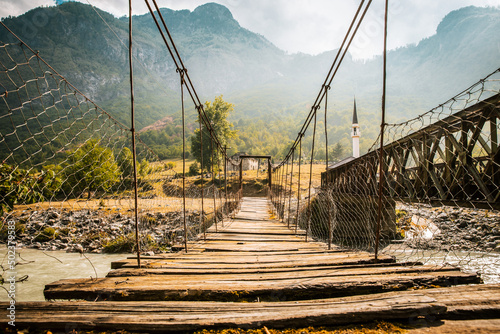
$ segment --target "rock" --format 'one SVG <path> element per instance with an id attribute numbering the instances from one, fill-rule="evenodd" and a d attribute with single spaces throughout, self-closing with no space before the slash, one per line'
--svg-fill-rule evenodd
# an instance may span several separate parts
<path id="1" fill-rule="evenodd" d="M 46 216 L 48 220 L 53 219 L 59 219 L 60 215 L 58 212 L 52 211 L 48 211 Z"/>
<path id="2" fill-rule="evenodd" d="M 447 219 L 448 217 L 448 215 L 447 214 L 443 212 L 444 213 L 440 213 L 439 216 L 438 214 L 436 218 L 439 219 Z"/>

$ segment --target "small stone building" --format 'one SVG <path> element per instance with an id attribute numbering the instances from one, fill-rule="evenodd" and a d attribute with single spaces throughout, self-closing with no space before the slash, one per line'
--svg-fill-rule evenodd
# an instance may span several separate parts
<path id="1" fill-rule="evenodd" d="M 259 166 L 258 159 L 248 158 L 244 159 L 243 160 L 243 164 L 242 168 L 244 171 L 251 170 L 257 170 Z M 243 152 L 239 152 L 230 157 L 233 161 L 239 161 L 240 156 L 245 156 L 249 154 Z M 227 167 L 228 172 L 229 171 L 239 171 L 239 167 L 237 166 L 233 166 L 230 162 Z"/>

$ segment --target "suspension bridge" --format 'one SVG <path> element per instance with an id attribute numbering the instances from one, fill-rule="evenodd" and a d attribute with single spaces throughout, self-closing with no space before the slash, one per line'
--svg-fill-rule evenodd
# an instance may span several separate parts
<path id="1" fill-rule="evenodd" d="M 335 76 L 372 1 L 362 1 L 322 86 L 290 149 L 280 161 L 268 155 L 227 156 L 226 140 L 220 137 L 209 119 L 155 0 L 145 1 L 179 75 L 182 116 L 183 159 L 185 155 L 185 95 L 192 99 L 198 117 L 201 148 L 201 169 L 213 172 L 188 180 L 184 158 L 182 175 L 172 170 L 140 138 L 134 127 L 132 45 L 128 47 L 131 63 L 131 129 L 125 126 L 87 97 L 2 23 L 18 42 L 0 45 L 1 120 L 4 125 L 1 132 L 3 226 L 13 231 L 5 239 L 15 258 L 15 239 L 28 232 L 35 235 L 30 244 L 55 241 L 56 233 L 70 239 L 77 215 L 97 216 L 100 232 L 83 225 L 87 237 L 113 244 L 106 224 L 130 236 L 136 255 L 113 263 L 107 277 L 58 280 L 45 286 L 44 297 L 52 302 L 0 302 L 1 316 L 7 319 L 10 305 L 15 305 L 15 325 L 68 331 L 126 328 L 133 331 L 188 331 L 203 328 L 254 327 L 292 327 L 349 324 L 380 320 L 430 318 L 439 319 L 488 317 L 497 320 L 500 303 L 498 272 L 491 273 L 491 267 L 499 268 L 500 204 L 500 155 L 499 151 L 500 68 L 444 103 L 422 115 L 398 124 L 385 123 L 385 101 L 383 105 L 380 136 L 367 154 L 330 165 L 328 159 L 327 113 L 329 92 Z M 244 197 L 244 159 L 258 159 L 267 161 L 267 197 Z M 319 177 L 314 177 L 318 116 L 324 111 L 326 159 Z M 147 254 L 147 248 L 166 244 L 172 252 Z M 313 136 L 306 161 L 304 136 Z M 209 148 L 208 161 L 204 161 L 203 148 Z M 122 227 L 113 223 L 126 216 Z M 488 279 L 498 284 L 479 284 Z M 386 61 L 384 56 L 384 95 Z"/>
<path id="2" fill-rule="evenodd" d="M 326 246 L 323 242 L 305 241 L 305 231 L 293 232 L 284 224 L 270 217 L 271 207 L 269 199 L 244 197 L 237 215 L 216 232 L 214 227 L 208 229 L 205 240 L 189 242 L 189 252 L 143 257 L 143 265 L 139 269 L 135 258 L 113 263 L 114 269 L 105 278 L 60 280 L 46 286 L 44 293 L 48 300 L 88 300 L 77 302 L 25 302 L 18 305 L 18 322 L 54 330 L 67 329 L 68 324 L 79 330 L 126 328 L 139 331 L 187 331 L 203 328 L 271 326 L 276 328 L 295 326 L 349 324 L 360 322 L 452 314 L 493 313 L 498 311 L 500 296 L 498 285 L 477 286 L 473 288 L 467 284 L 480 283 L 479 275 L 464 273 L 451 266 L 432 266 L 406 262 L 396 262 L 392 256 L 380 256 L 376 262 L 371 253 Z"/>

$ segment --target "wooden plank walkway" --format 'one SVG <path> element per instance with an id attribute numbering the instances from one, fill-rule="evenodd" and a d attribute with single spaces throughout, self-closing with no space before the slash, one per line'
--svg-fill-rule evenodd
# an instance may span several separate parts
<path id="1" fill-rule="evenodd" d="M 433 319 L 496 319 L 500 313 L 500 285 L 474 285 L 420 290 L 416 291 L 402 291 L 377 294 L 302 301 L 244 303 L 176 301 L 162 302 L 104 301 L 100 302 L 78 301 L 50 302 L 16 302 L 16 329 L 28 327 L 40 329 L 61 330 L 67 332 L 73 330 L 112 330 L 125 329 L 129 331 L 150 332 L 184 332 L 203 329 L 218 328 L 261 328 L 265 326 L 272 328 L 343 325 L 379 320 L 408 319 L 416 321 L 418 317 L 429 317 Z M 0 317 L 7 319 L 8 302 L 0 302 Z"/>
<path id="2" fill-rule="evenodd" d="M 46 299 L 71 299 L 127 301 L 277 301 L 338 297 L 434 286 L 449 286 L 453 284 L 480 283 L 478 275 L 463 273 L 451 267 L 438 267 L 409 264 L 396 264 L 392 257 L 382 255 L 376 264 L 372 253 L 358 251 L 348 251 L 337 248 L 329 250 L 323 242 L 305 242 L 303 230 L 297 235 L 282 223 L 270 219 L 270 208 L 266 198 L 244 198 L 240 212 L 216 232 L 214 226 L 207 235 L 206 240 L 188 243 L 189 253 L 180 252 L 163 256 L 145 257 L 144 268 L 136 268 L 135 258 L 120 262 L 121 268 L 111 271 L 106 277 L 95 280 L 83 279 L 71 279 L 61 280 L 47 285 L 44 292 Z"/>
<path id="3" fill-rule="evenodd" d="M 349 324 L 377 320 L 400 319 L 431 315 L 437 319 L 482 317 L 498 318 L 500 307 L 500 285 L 463 285 L 480 282 L 478 275 L 462 273 L 454 268 L 424 266 L 417 263 L 396 263 L 392 257 L 384 256 L 375 264 L 372 254 L 338 249 L 328 250 L 323 243 L 304 241 L 304 233 L 295 234 L 283 224 L 271 219 L 267 200 L 260 198 L 244 198 L 240 212 L 216 232 L 214 226 L 207 235 L 207 239 L 189 243 L 189 252 L 144 257 L 144 268 L 137 268 L 135 259 L 131 258 L 115 262 L 108 276 L 96 280 L 82 279 L 61 280 L 47 285 L 44 292 L 48 300 L 70 299 L 74 301 L 22 302 L 16 304 L 16 328 L 29 326 L 40 329 L 67 330 L 69 325 L 78 330 L 119 330 L 150 332 L 175 332 L 214 328 L 242 327 L 253 328 L 264 326 L 278 328 Z M 0 317 L 6 317 L 7 303 L 0 303 Z"/>

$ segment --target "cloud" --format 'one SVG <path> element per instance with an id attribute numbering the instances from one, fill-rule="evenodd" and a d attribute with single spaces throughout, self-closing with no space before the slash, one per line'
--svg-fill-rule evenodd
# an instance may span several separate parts
<path id="1" fill-rule="evenodd" d="M 42 6 L 50 6 L 55 5 L 55 0 L 0 0 L 0 17 L 6 17 L 10 15 L 13 16 L 18 16 L 26 12 L 31 9 Z"/>

